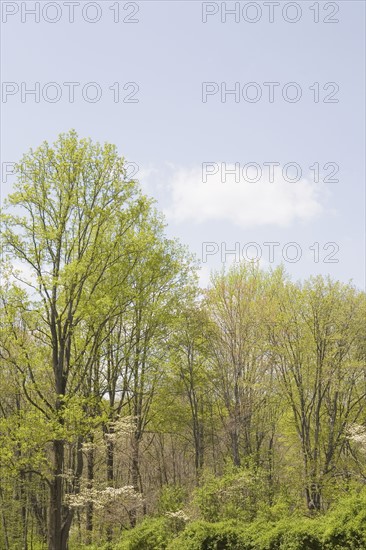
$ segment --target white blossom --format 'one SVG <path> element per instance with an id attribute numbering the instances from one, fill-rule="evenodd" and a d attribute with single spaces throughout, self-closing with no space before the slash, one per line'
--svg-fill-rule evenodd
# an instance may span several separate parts
<path id="1" fill-rule="evenodd" d="M 179 510 L 175 512 L 166 512 L 166 516 L 173 519 L 179 519 L 185 521 L 183 522 L 188 522 L 190 518 L 185 513 L 183 510 Z"/>
<path id="2" fill-rule="evenodd" d="M 135 430 L 136 424 L 136 418 L 132 416 L 126 417 L 118 417 L 115 421 L 111 421 L 109 424 L 110 433 L 106 433 L 105 438 L 110 441 L 116 441 L 120 436 L 125 435 L 129 435 Z"/>
<path id="3" fill-rule="evenodd" d="M 120 488 L 108 487 L 102 490 L 98 490 L 93 488 L 84 489 L 79 494 L 69 495 L 67 497 L 67 502 L 70 507 L 75 508 L 85 507 L 88 503 L 92 503 L 98 510 L 106 507 L 113 502 L 118 501 L 125 506 L 138 506 L 142 504 L 142 499 L 141 494 L 136 492 L 132 486 L 126 486 Z"/>
<path id="4" fill-rule="evenodd" d="M 363 426 L 355 424 L 352 424 L 348 429 L 348 437 L 353 441 L 361 445 L 364 449 L 366 452 L 366 428 Z"/>

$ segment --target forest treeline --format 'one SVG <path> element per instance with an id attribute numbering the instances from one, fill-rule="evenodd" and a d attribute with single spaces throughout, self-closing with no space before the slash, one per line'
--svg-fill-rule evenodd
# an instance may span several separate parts
<path id="1" fill-rule="evenodd" d="M 251 263 L 234 264 L 231 268 L 213 274 L 207 289 L 199 288 L 196 261 L 178 241 L 166 237 L 164 221 L 151 200 L 142 194 L 137 182 L 128 179 L 124 162 L 114 146 L 95 144 L 72 131 L 25 154 L 17 166 L 18 181 L 1 216 L 0 369 L 0 547 L 6 550 L 103 548 L 138 549 L 267 549 L 366 548 L 366 407 L 366 383 L 365 294 L 353 286 L 319 276 L 295 284 L 281 267 L 266 271 Z"/>

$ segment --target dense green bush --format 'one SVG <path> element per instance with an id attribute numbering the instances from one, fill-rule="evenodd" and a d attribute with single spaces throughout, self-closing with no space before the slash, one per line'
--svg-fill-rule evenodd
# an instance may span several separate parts
<path id="1" fill-rule="evenodd" d="M 165 485 L 161 491 L 158 503 L 158 511 L 159 515 L 163 515 L 167 512 L 175 512 L 181 509 L 184 503 L 187 498 L 187 491 L 182 487 L 178 485 Z"/>
<path id="2" fill-rule="evenodd" d="M 297 521 L 293 520 L 289 522 L 282 522 L 278 524 L 273 524 L 261 522 L 256 522 L 249 524 L 244 524 L 228 522 L 210 523 L 201 521 L 193 523 L 168 545 L 168 550 L 292 550 L 322 550 L 321 532 L 317 530 L 317 524 L 311 520 Z"/>
<path id="3" fill-rule="evenodd" d="M 275 520 L 261 516 L 250 522 L 234 519 L 215 522 L 200 520 L 190 523 L 180 532 L 173 527 L 167 512 L 165 517 L 146 519 L 134 529 L 127 532 L 115 550 L 366 550 L 366 491 L 358 495 L 343 499 L 332 509 L 325 514 L 311 518 L 298 515 Z M 166 501 L 170 503 L 170 497 L 177 504 L 173 493 L 167 496 Z M 216 488 L 209 493 L 207 503 L 216 492 Z"/>
<path id="4" fill-rule="evenodd" d="M 182 533 L 169 544 L 168 550 L 222 550 L 226 549 L 231 550 L 252 550 L 253 548 L 250 542 L 245 540 L 245 535 L 239 525 L 231 522 L 210 523 L 203 521 L 198 521 L 189 525 Z"/>
<path id="5" fill-rule="evenodd" d="M 361 494 L 344 499 L 335 508 L 324 517 L 324 534 L 323 538 L 325 550 L 364 550 L 366 547 L 366 491 L 364 490 Z"/>
<path id="6" fill-rule="evenodd" d="M 256 523 L 252 524 L 249 529 L 253 533 L 252 537 L 254 550 L 322 550 L 321 531 L 316 521 L 314 520 L 298 518 L 294 518 L 289 520 L 285 520 L 272 524 L 263 524 L 259 525 Z"/>
<path id="7" fill-rule="evenodd" d="M 128 531 L 124 534 L 120 543 L 116 546 L 116 550 L 165 550 L 170 538 L 172 538 L 172 534 L 169 530 L 165 518 L 147 518 L 135 528 Z"/>
<path id="8" fill-rule="evenodd" d="M 202 486 L 195 491 L 194 502 L 204 520 L 213 522 L 228 519 L 235 519 L 245 521 L 250 521 L 254 519 L 263 502 L 265 502 L 268 491 L 266 484 L 266 477 L 264 472 L 257 468 L 230 468 L 224 475 L 219 477 L 209 474 L 204 478 Z"/>

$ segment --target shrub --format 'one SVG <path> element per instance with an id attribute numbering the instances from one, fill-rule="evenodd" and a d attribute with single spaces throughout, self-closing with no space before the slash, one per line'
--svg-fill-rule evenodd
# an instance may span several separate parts
<path id="1" fill-rule="evenodd" d="M 221 477 L 216 477 L 212 475 L 207 475 L 201 487 L 195 490 L 194 503 L 198 508 L 204 520 L 214 522 L 226 519 L 232 519 L 246 521 L 250 521 L 254 519 L 260 507 L 261 503 L 265 500 L 266 490 L 266 485 L 265 476 L 260 469 L 250 468 L 232 468 Z"/>
<path id="2" fill-rule="evenodd" d="M 322 550 L 321 531 L 318 532 L 318 525 L 312 520 L 302 522 L 298 525 L 292 525 L 290 530 L 284 532 L 282 538 L 280 546 L 280 550 Z"/>
<path id="3" fill-rule="evenodd" d="M 302 520 L 291 520 L 277 523 L 259 522 L 253 522 L 249 525 L 236 522 L 227 522 L 210 523 L 202 521 L 193 523 L 186 528 L 179 536 L 171 541 L 167 548 L 169 550 L 295 550 L 322 550 L 321 533 L 316 522 L 309 519 Z"/>
<path id="4" fill-rule="evenodd" d="M 176 538 L 172 540 L 168 546 L 168 550 L 253 550 L 254 548 L 246 538 L 244 533 L 239 525 L 229 522 L 210 523 L 203 521 L 198 521 L 191 524 Z"/>
<path id="5" fill-rule="evenodd" d="M 299 517 L 285 520 L 278 522 L 265 525 L 263 522 L 261 525 L 255 524 L 251 525 L 249 529 L 253 534 L 254 546 L 255 550 L 322 550 L 321 537 L 321 533 L 315 520 L 308 519 Z"/>
<path id="6" fill-rule="evenodd" d="M 132 529 L 125 532 L 120 543 L 116 546 L 116 550 L 165 550 L 169 540 L 172 536 L 167 526 L 165 518 L 148 518 Z"/>
<path id="7" fill-rule="evenodd" d="M 158 511 L 159 515 L 163 515 L 167 512 L 176 512 L 181 509 L 184 503 L 187 496 L 185 491 L 181 486 L 177 485 L 165 485 L 161 491 L 158 503 Z"/>
<path id="8" fill-rule="evenodd" d="M 360 495 L 354 496 L 344 499 L 331 511 L 327 515 L 324 519 L 324 536 L 323 538 L 325 550 L 360 550 L 366 548 L 366 493 L 364 490 Z"/>
<path id="9" fill-rule="evenodd" d="M 184 529 L 179 533 L 175 526 L 174 530 L 168 517 L 146 520 L 125 535 L 117 550 L 311 550 L 366 550 L 366 490 L 359 495 L 344 499 L 332 510 L 325 515 L 312 518 L 297 516 L 286 517 L 276 521 L 262 515 L 255 521 L 248 523 L 241 520 L 226 520 L 220 522 L 196 521 L 189 524 L 184 528 L 183 522 L 180 528 Z M 216 489 L 221 486 L 215 479 L 205 501 L 203 492 L 200 495 L 209 515 L 215 515 L 212 511 L 219 511 L 223 504 L 214 500 L 221 492 Z M 172 512 L 174 517 L 182 512 Z"/>

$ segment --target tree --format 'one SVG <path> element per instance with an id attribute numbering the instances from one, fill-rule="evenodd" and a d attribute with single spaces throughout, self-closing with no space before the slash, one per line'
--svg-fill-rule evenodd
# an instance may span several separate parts
<path id="1" fill-rule="evenodd" d="M 114 267 L 126 256 L 125 246 L 129 232 L 140 215 L 147 207 L 147 201 L 140 193 L 135 182 L 127 180 L 123 159 L 118 157 L 115 146 L 92 144 L 90 140 L 79 140 L 75 131 L 60 136 L 52 147 L 46 143 L 25 155 L 17 168 L 19 177 L 15 192 L 7 199 L 14 212 L 5 215 L 3 236 L 5 249 L 9 259 L 22 265 L 21 273 L 13 275 L 31 289 L 33 317 L 25 320 L 30 335 L 42 342 L 52 376 L 46 389 L 40 373 L 23 345 L 22 364 L 16 365 L 23 378 L 26 397 L 33 406 L 42 413 L 52 427 L 51 453 L 53 466 L 49 482 L 49 516 L 48 545 L 50 550 L 65 550 L 74 511 L 64 501 L 65 491 L 77 492 L 83 465 L 81 452 L 82 432 L 76 438 L 76 460 L 71 480 L 65 479 L 65 421 L 70 400 L 77 396 L 89 361 L 94 358 L 101 334 L 107 323 L 120 312 L 111 297 L 102 293 L 108 278 L 113 276 Z"/>
<path id="2" fill-rule="evenodd" d="M 267 279 L 257 266 L 244 263 L 231 267 L 226 275 L 223 271 L 212 278 L 212 285 L 207 291 L 206 306 L 212 329 L 210 339 L 211 360 L 213 365 L 213 375 L 217 390 L 223 405 L 222 417 L 229 433 L 232 461 L 235 466 L 240 466 L 243 458 L 258 455 L 266 433 L 260 420 L 261 406 L 269 395 L 264 390 L 271 375 L 266 355 L 265 326 L 266 316 L 269 306 L 269 299 L 266 293 Z"/>
<path id="3" fill-rule="evenodd" d="M 363 330 L 365 307 L 364 295 L 351 286 L 318 277 L 311 279 L 301 286 L 286 282 L 278 293 L 279 310 L 277 314 L 278 324 L 273 328 L 272 337 L 279 379 L 291 410 L 294 424 L 300 440 L 303 462 L 303 479 L 307 505 L 310 510 L 320 510 L 322 506 L 322 493 L 328 478 L 336 474 L 339 459 L 347 444 L 347 430 L 349 425 L 357 422 L 364 408 L 365 390 L 365 365 L 359 354 L 359 344 Z"/>
<path id="4" fill-rule="evenodd" d="M 129 313 L 127 329 L 131 337 L 128 343 L 128 351 L 125 355 L 128 362 L 129 380 L 128 405 L 129 414 L 135 419 L 135 429 L 132 437 L 131 464 L 131 478 L 133 487 L 143 493 L 143 486 L 140 471 L 140 445 L 145 431 L 150 419 L 149 414 L 158 384 L 164 376 L 167 364 L 168 348 L 175 318 L 189 295 L 193 279 L 193 273 L 191 259 L 184 248 L 175 241 L 164 238 L 162 221 L 156 218 L 154 223 L 150 225 L 153 229 L 150 233 L 145 230 L 149 226 L 148 220 L 142 220 L 138 229 L 142 240 L 147 242 L 148 251 L 141 260 L 139 268 L 132 273 L 130 283 L 135 292 Z M 130 517 L 132 526 L 137 521 L 133 512 Z"/>
<path id="5" fill-rule="evenodd" d="M 211 391 L 210 384 L 208 362 L 208 341 L 207 337 L 208 325 L 206 313 L 198 304 L 193 303 L 187 309 L 182 311 L 177 321 L 172 344 L 170 350 L 172 377 L 167 376 L 168 383 L 173 384 L 177 391 L 178 395 L 182 395 L 189 411 L 189 421 L 193 442 L 196 485 L 198 483 L 204 466 L 205 448 L 206 405 Z M 178 404 L 176 399 L 173 407 L 177 410 Z M 166 393 L 168 387 L 164 387 Z"/>

